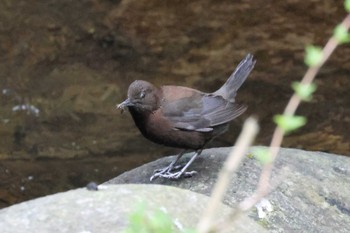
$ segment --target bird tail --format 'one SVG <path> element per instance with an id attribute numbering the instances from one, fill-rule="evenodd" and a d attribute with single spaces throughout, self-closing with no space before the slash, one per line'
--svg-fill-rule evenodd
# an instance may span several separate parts
<path id="1" fill-rule="evenodd" d="M 254 66 L 256 62 L 257 61 L 253 60 L 253 55 L 249 54 L 247 54 L 245 58 L 242 60 L 234 71 L 230 76 L 226 82 L 220 89 L 213 93 L 213 94 L 222 96 L 226 99 L 232 102 L 234 102 L 235 97 L 238 89 L 239 89 L 246 79 L 254 67 Z"/>

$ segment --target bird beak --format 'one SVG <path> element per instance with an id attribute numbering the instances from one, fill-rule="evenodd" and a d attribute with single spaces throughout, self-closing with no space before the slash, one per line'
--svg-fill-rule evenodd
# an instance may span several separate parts
<path id="1" fill-rule="evenodd" d="M 123 113 L 123 111 L 124 111 L 126 107 L 135 105 L 129 100 L 129 98 L 127 99 L 121 103 L 116 106 L 118 109 L 121 109 L 121 113 Z"/>

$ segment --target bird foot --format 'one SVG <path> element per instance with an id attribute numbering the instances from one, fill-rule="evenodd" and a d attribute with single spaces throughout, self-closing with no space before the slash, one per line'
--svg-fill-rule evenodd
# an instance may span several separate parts
<path id="1" fill-rule="evenodd" d="M 186 172 L 187 169 L 196 158 L 201 152 L 203 150 L 198 150 L 187 163 L 184 167 L 180 165 L 174 166 L 179 159 L 180 159 L 183 154 L 184 153 L 179 154 L 177 158 L 168 166 L 162 169 L 155 170 L 153 176 L 151 176 L 150 181 L 151 181 L 159 177 L 162 177 L 167 179 L 176 180 L 180 178 L 181 177 L 187 178 L 191 177 L 197 173 L 198 172 L 194 171 Z M 179 170 L 180 169 L 182 170 L 175 172 L 171 172 L 174 170 Z"/>
<path id="2" fill-rule="evenodd" d="M 169 166 L 159 169 L 154 170 L 154 174 L 159 173 L 163 173 L 161 174 L 167 173 L 171 173 L 171 171 L 176 170 L 182 169 L 185 166 L 181 165 L 173 166 L 172 165 L 171 163 Z"/>
<path id="3" fill-rule="evenodd" d="M 156 170 L 154 174 L 150 179 L 150 181 L 152 181 L 157 178 L 160 177 L 173 180 L 176 180 L 182 177 L 187 178 L 191 177 L 198 173 L 195 171 L 185 172 L 181 170 L 181 171 L 176 172 L 172 173 L 171 171 L 168 171 L 164 169 L 159 169 L 157 170 Z M 156 171 L 160 170 L 160 172 L 156 172 Z M 172 170 L 175 168 L 171 169 Z"/>

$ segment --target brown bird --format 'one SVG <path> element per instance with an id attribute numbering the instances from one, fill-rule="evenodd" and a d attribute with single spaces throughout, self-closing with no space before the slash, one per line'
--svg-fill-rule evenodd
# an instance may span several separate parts
<path id="1" fill-rule="evenodd" d="M 169 166 L 154 171 L 151 181 L 158 177 L 162 177 L 172 179 L 177 179 L 183 176 L 192 176 L 196 171 L 186 172 L 187 169 L 199 154 L 200 155 L 204 147 L 210 140 L 223 133 L 228 129 L 228 123 L 243 113 L 247 107 L 241 104 L 235 103 L 235 97 L 237 92 L 252 70 L 255 64 L 252 55 L 248 54 L 240 63 L 222 87 L 213 93 L 206 93 L 186 87 L 176 86 L 162 86 L 159 88 L 146 81 L 138 80 L 134 81 L 129 87 L 128 92 L 128 98 L 116 107 L 123 110 L 127 107 L 132 116 L 135 123 L 144 137 L 156 143 L 171 147 L 175 147 L 185 149 Z M 194 150 L 195 152 L 193 156 L 185 166 L 174 166 L 177 162 L 187 150 Z"/>

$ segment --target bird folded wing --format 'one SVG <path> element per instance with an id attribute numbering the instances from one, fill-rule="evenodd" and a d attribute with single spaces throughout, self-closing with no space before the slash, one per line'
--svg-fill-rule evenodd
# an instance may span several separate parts
<path id="1" fill-rule="evenodd" d="M 229 102 L 219 96 L 197 92 L 193 92 L 193 95 L 180 98 L 162 104 L 162 110 L 165 117 L 172 122 L 174 129 L 183 130 L 203 132 L 209 132 L 213 130 L 212 127 L 226 123 L 243 113 L 247 108 L 243 105 Z"/>

